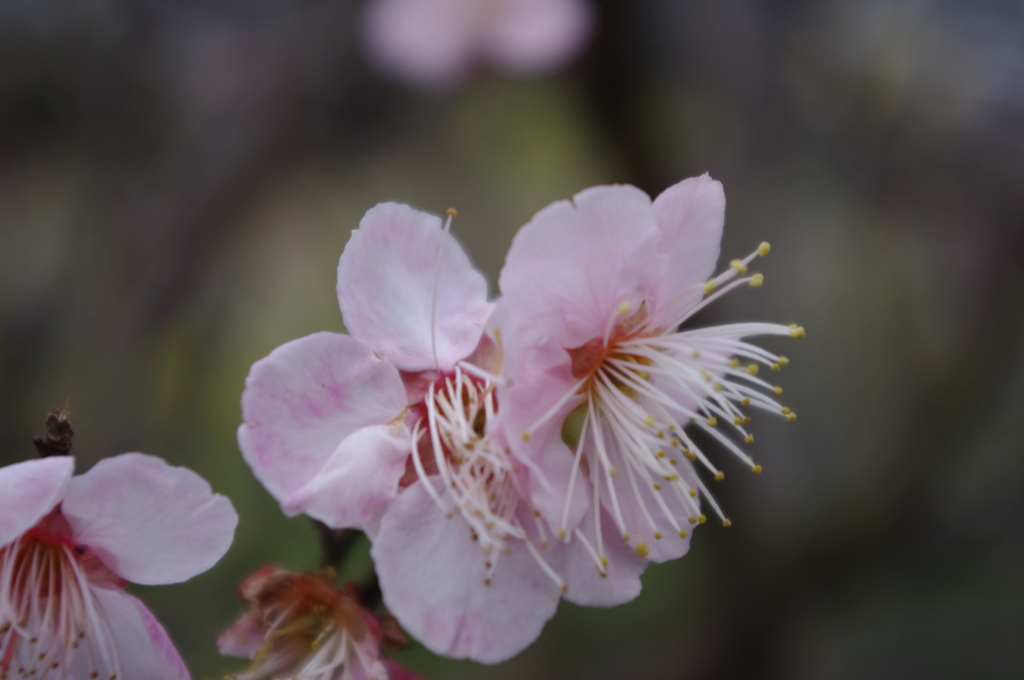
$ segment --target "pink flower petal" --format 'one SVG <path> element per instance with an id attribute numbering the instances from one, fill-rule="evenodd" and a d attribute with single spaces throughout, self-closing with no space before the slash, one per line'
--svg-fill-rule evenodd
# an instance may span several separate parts
<path id="1" fill-rule="evenodd" d="M 140 601 L 122 590 L 97 587 L 92 592 L 109 623 L 119 660 L 120 671 L 100 655 L 95 655 L 96 666 L 90 665 L 90 655 L 86 644 L 80 644 L 73 658 L 70 678 L 111 678 L 117 673 L 118 680 L 190 680 L 190 675 L 181 658 L 163 627 Z M 98 676 L 90 675 L 94 669 Z"/>
<path id="2" fill-rule="evenodd" d="M 649 562 L 637 556 L 633 548 L 623 541 L 610 517 L 604 512 L 601 523 L 604 555 L 608 560 L 604 578 L 594 559 L 578 536 L 573 536 L 569 544 L 555 544 L 560 554 L 559 559 L 553 559 L 554 565 L 566 581 L 567 588 L 563 598 L 578 605 L 608 607 L 619 605 L 634 599 L 641 591 L 640 577 Z M 592 507 L 581 522 L 580 529 L 593 548 L 597 546 Z"/>
<path id="3" fill-rule="evenodd" d="M 57 505 L 63 497 L 74 470 L 74 458 L 67 456 L 52 456 L 42 459 L 25 461 L 0 468 L 0 547 L 7 545 L 31 528 Z"/>
<path id="4" fill-rule="evenodd" d="M 555 612 L 559 598 L 559 589 L 537 564 L 522 542 L 511 540 L 512 554 L 501 554 L 491 584 L 486 584 L 485 557 L 465 521 L 456 513 L 449 517 L 436 506 L 420 482 L 416 482 L 398 497 L 383 516 L 380 532 L 371 549 L 387 607 L 409 633 L 435 653 L 455 658 L 468 658 L 485 663 L 497 663 L 515 655 L 536 639 L 545 623 Z"/>
<path id="5" fill-rule="evenodd" d="M 334 528 L 355 528 L 375 532 L 380 515 L 397 494 L 399 481 L 405 472 L 406 464 L 411 452 L 411 432 L 402 424 L 363 427 L 347 437 L 318 473 L 302 487 L 291 494 L 282 501 L 282 509 L 289 515 L 306 514 Z"/>
<path id="6" fill-rule="evenodd" d="M 656 285 L 657 304 L 664 304 L 673 296 L 689 287 L 701 285 L 712 276 L 720 251 L 720 244 L 725 216 L 725 196 L 722 184 L 706 174 L 698 177 L 686 179 L 668 188 L 657 197 L 653 203 L 662 237 L 658 252 L 669 261 Z M 694 304 L 702 298 L 698 295 L 694 299 Z"/>
<path id="7" fill-rule="evenodd" d="M 654 211 L 648 196 L 636 187 L 617 185 L 592 187 L 574 196 L 573 202 L 559 201 L 541 210 L 515 236 L 500 277 L 502 304 L 509 308 L 509 317 L 542 330 L 550 343 L 561 348 L 574 348 L 604 334 L 609 320 L 624 301 L 636 311 L 658 277 L 662 264 L 654 257 L 660 237 Z M 508 362 L 518 362 L 519 341 L 514 327 L 503 329 Z"/>
<path id="8" fill-rule="evenodd" d="M 217 642 L 218 650 L 221 655 L 252 659 L 263 646 L 268 626 L 256 611 L 247 611 L 219 636 Z"/>
<path id="9" fill-rule="evenodd" d="M 350 654 L 346 662 L 345 669 L 344 680 L 394 680 L 388 673 L 387 667 L 380 657 L 380 639 L 372 634 L 367 634 L 354 644 L 359 650 L 359 654 Z"/>
<path id="10" fill-rule="evenodd" d="M 452 236 L 444 234 L 440 218 L 398 203 L 383 203 L 369 210 L 353 233 L 339 261 L 337 292 L 345 324 L 352 335 L 365 343 L 402 371 L 418 371 L 437 368 L 448 372 L 476 348 L 492 305 L 487 302 L 487 285 L 483 276 L 474 269 L 464 251 Z"/>
<path id="11" fill-rule="evenodd" d="M 493 62 L 511 71 L 526 72 L 539 72 L 557 68 L 578 54 L 592 30 L 593 15 L 588 4 L 580 0 L 520 0 L 490 3 L 499 6 L 493 13 L 494 18 L 487 24 L 481 48 Z"/>
<path id="12" fill-rule="evenodd" d="M 389 422 L 407 406 L 405 390 L 398 372 L 393 366 L 375 357 L 371 349 L 351 336 L 322 332 L 286 343 L 252 366 L 242 398 L 243 423 L 238 430 L 238 441 L 244 457 L 261 483 L 276 499 L 281 500 L 311 480 L 347 436 L 364 426 Z"/>
<path id="13" fill-rule="evenodd" d="M 76 541 L 94 551 L 108 568 L 127 580 L 148 585 L 180 582 L 209 569 L 225 554 L 231 543 L 238 518 L 229 500 L 212 492 L 209 483 L 187 468 L 170 466 L 160 458 L 139 453 L 128 453 L 102 460 L 86 473 L 71 480 L 61 509 L 75 534 Z"/>

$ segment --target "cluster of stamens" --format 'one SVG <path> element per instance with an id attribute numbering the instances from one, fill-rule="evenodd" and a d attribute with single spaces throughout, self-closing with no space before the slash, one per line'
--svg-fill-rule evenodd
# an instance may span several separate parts
<path id="1" fill-rule="evenodd" d="M 0 550 L 0 680 L 31 678 L 35 680 L 63 680 L 70 677 L 73 657 L 80 652 L 88 654 L 89 680 L 97 680 L 103 672 L 103 680 L 116 680 L 121 677 L 120 663 L 110 624 L 89 586 L 89 559 L 97 560 L 83 548 L 77 548 L 69 540 L 64 519 L 55 511 L 35 528 Z"/>
<path id="2" fill-rule="evenodd" d="M 524 438 L 575 399 L 581 400 L 562 425 L 562 439 L 574 452 L 575 458 L 559 536 L 565 539 L 571 497 L 579 476 L 589 474 L 597 506 L 606 492 L 612 516 L 625 541 L 631 541 L 630 526 L 637 532 L 642 522 L 656 539 L 663 538 L 655 517 L 663 518 L 680 537 L 687 537 L 687 525 L 705 522 L 697 495 L 703 495 L 725 526 L 731 525 L 699 476 L 679 473 L 681 456 L 706 468 L 716 480 L 724 479 L 724 472 L 712 463 L 684 427 L 693 425 L 731 452 L 757 474 L 762 470 L 719 425 L 730 427 L 745 444 L 754 442 L 747 426 L 751 420 L 739 407 L 755 407 L 795 420 L 795 413 L 772 398 L 783 390 L 757 377 L 761 366 L 778 372 L 789 360 L 742 340 L 751 335 L 804 336 L 802 327 L 763 323 L 741 323 L 680 332 L 679 325 L 719 297 L 741 285 L 762 286 L 762 274 L 748 275 L 748 266 L 755 257 L 769 253 L 768 243 L 764 243 L 744 260 L 733 260 L 727 270 L 707 282 L 675 296 L 650 314 L 645 301 L 636 311 L 624 301 L 610 318 L 604 335 L 569 351 L 575 383 L 542 418 L 523 434 Z M 603 551 L 600 513 L 594 513 L 597 545 L 591 545 L 578 528 L 575 532 L 604 574 L 607 561 Z M 641 541 L 634 546 L 638 555 L 646 558 L 651 546 Z M 612 481 L 620 475 L 625 475 L 627 494 Z"/>
<path id="3" fill-rule="evenodd" d="M 252 604 L 254 610 L 246 616 L 256 616 L 263 627 L 264 642 L 254 657 L 251 670 L 241 675 L 233 676 L 234 680 L 263 680 L 267 678 L 287 678 L 291 680 L 344 680 L 367 676 L 356 672 L 353 668 L 372 669 L 375 661 L 357 644 L 369 631 L 365 613 L 358 603 L 353 590 L 340 589 L 334 586 L 334 571 L 293 573 L 268 567 L 251 576 L 240 588 L 240 595 Z M 367 680 L 383 680 L 372 675 Z"/>
<path id="4" fill-rule="evenodd" d="M 531 535 L 516 516 L 521 500 L 513 480 L 515 465 L 508 448 L 488 437 L 487 424 L 493 421 L 497 408 L 495 386 L 497 378 L 464 362 L 431 385 L 425 400 L 425 414 L 414 424 L 412 461 L 423 485 L 440 509 L 450 517 L 459 514 L 467 523 L 484 556 L 486 568 L 485 583 L 490 583 L 501 556 L 512 551 L 511 541 L 520 541 L 550 578 L 563 590 L 564 582 L 542 557 Z M 543 522 L 536 517 L 536 531 L 542 548 L 547 538 Z M 442 483 L 437 485 L 424 464 L 424 456 L 431 456 L 430 461 Z"/>

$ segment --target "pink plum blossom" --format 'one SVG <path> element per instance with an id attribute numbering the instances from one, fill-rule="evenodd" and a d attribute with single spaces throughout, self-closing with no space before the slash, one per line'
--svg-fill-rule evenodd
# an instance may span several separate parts
<path id="1" fill-rule="evenodd" d="M 409 481 L 413 435 L 407 423 L 409 412 L 422 407 L 426 389 L 442 373 L 450 372 L 480 346 L 483 326 L 493 307 L 487 300 L 487 285 L 453 237 L 443 230 L 440 218 L 399 204 L 385 203 L 367 211 L 339 260 L 337 293 L 342 316 L 351 335 L 323 332 L 286 343 L 252 366 L 242 398 L 243 423 L 238 430 L 239 446 L 255 475 L 289 515 L 306 514 L 333 527 L 351 527 L 375 533 L 383 511 Z"/>
<path id="2" fill-rule="evenodd" d="M 73 477 L 74 458 L 57 456 L 0 467 L 0 676 L 78 680 L 87 678 L 120 679 L 184 680 L 190 676 L 166 632 L 140 601 L 123 591 L 129 581 L 149 585 L 181 582 L 210 568 L 224 555 L 231 543 L 238 516 L 227 499 L 211 492 L 210 485 L 193 472 L 141 453 L 127 453 L 100 461 L 88 473 Z"/>
<path id="3" fill-rule="evenodd" d="M 722 294 L 740 285 L 761 286 L 763 276 L 747 274 L 750 261 L 770 250 L 766 242 L 744 260 L 733 260 L 725 272 L 712 279 L 724 222 L 725 200 L 721 184 L 706 175 L 672 185 L 653 201 L 635 186 L 596 186 L 541 210 L 515 237 L 499 280 L 503 295 L 491 323 L 504 336 L 506 387 L 498 388 L 511 448 L 536 479 L 530 499 L 562 539 L 584 541 L 601 573 L 625 542 L 639 558 L 661 562 L 687 553 L 692 526 L 706 519 L 699 506 L 701 495 L 729 526 L 693 464 L 706 468 L 716 480 L 725 477 L 685 429 L 695 427 L 733 453 L 754 472 L 762 470 L 722 429 L 730 428 L 746 444 L 754 440 L 740 406 L 751 406 L 792 419 L 796 417 L 771 397 L 782 390 L 757 377 L 758 365 L 777 370 L 789 361 L 743 340 L 752 335 L 803 336 L 803 328 L 766 323 L 743 323 L 680 331 L 681 324 Z M 604 509 L 583 520 L 576 506 L 581 496 Z M 610 541 L 605 523 L 610 517 L 616 531 Z"/>
<path id="4" fill-rule="evenodd" d="M 234 677 L 238 680 L 256 680 L 285 677 L 295 680 L 420 680 L 416 676 L 392 661 L 380 657 L 380 646 L 386 636 L 386 628 L 358 603 L 355 587 L 337 588 L 333 571 L 294 573 L 267 566 L 247 578 L 239 588 L 239 597 L 252 606 L 217 641 L 222 654 L 250 659 L 253 663 L 250 671 Z"/>
<path id="5" fill-rule="evenodd" d="M 512 657 L 533 641 L 556 608 L 561 595 L 583 604 L 613 605 L 635 597 L 645 562 L 624 549 L 614 568 L 601 575 L 594 571 L 583 543 L 550 543 L 545 521 L 525 498 L 531 483 L 530 470 L 517 464 L 504 438 L 495 390 L 501 368 L 501 339 L 482 333 L 493 306 L 486 298 L 486 284 L 438 218 L 399 204 L 383 204 L 369 211 L 342 254 L 338 272 L 338 298 L 350 336 L 322 333 L 286 344 L 253 366 L 242 398 L 244 423 L 238 441 L 251 468 L 288 514 L 306 513 L 333 528 L 359 528 L 368 532 L 385 603 L 409 633 L 438 654 L 493 663 Z M 573 510 L 580 515 L 597 513 L 581 495 Z"/>
<path id="6" fill-rule="evenodd" d="M 424 86 L 449 86 L 464 78 L 476 64 L 493 66 L 511 73 L 532 73 L 552 70 L 566 63 L 580 52 L 592 29 L 593 17 L 590 6 L 583 0 L 373 0 L 367 9 L 363 24 L 363 38 L 370 56 L 381 68 L 411 83 Z"/>

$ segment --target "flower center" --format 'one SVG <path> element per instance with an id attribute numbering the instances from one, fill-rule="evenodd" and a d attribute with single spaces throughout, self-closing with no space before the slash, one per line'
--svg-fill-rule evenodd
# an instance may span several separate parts
<path id="1" fill-rule="evenodd" d="M 531 537 L 517 517 L 520 499 L 513 477 L 515 466 L 508 447 L 494 440 L 488 433 L 488 423 L 494 419 L 498 408 L 494 382 L 485 373 L 460 364 L 452 374 L 443 375 L 429 388 L 424 404 L 424 414 L 413 426 L 413 450 L 411 458 L 421 482 L 440 509 L 450 517 L 457 513 L 465 520 L 484 554 L 486 570 L 485 584 L 490 583 L 501 556 L 511 551 L 510 540 L 522 540 L 540 567 L 563 589 L 564 582 L 538 553 Z M 542 547 L 547 543 L 543 523 L 537 517 L 536 527 Z M 431 477 L 435 474 L 442 481 L 439 486 Z M 431 461 L 434 469 L 427 469 Z"/>
<path id="2" fill-rule="evenodd" d="M 73 654 L 84 644 L 88 655 L 91 679 L 116 680 L 121 677 L 120 664 L 110 624 L 101 606 L 91 591 L 90 581 L 123 587 L 126 583 L 104 567 L 97 557 L 85 547 L 74 545 L 70 528 L 57 508 L 34 527 L 14 542 L 0 549 L 0 680 L 7 680 L 14 673 L 21 677 L 64 679 L 71 671 Z"/>
<path id="3" fill-rule="evenodd" d="M 746 444 L 754 440 L 745 427 L 750 421 L 739 406 L 751 406 L 796 419 L 794 414 L 767 395 L 783 391 L 757 377 L 759 364 L 778 371 L 788 360 L 742 340 L 751 335 L 785 335 L 802 338 L 803 328 L 763 323 L 746 323 L 683 331 L 676 330 L 692 315 L 722 295 L 745 283 L 757 288 L 764 280 L 760 274 L 743 277 L 752 258 L 768 253 L 768 244 L 763 244 L 745 260 L 732 260 L 729 269 L 701 286 L 685 291 L 650 311 L 646 300 L 632 315 L 629 304 L 623 301 L 609 318 L 604 335 L 568 350 L 574 384 L 538 422 L 523 434 L 524 440 L 542 423 L 582 396 L 562 422 L 561 437 L 575 456 L 559 535 L 564 539 L 574 485 L 581 474 L 590 476 L 597 504 L 604 494 L 616 524 L 626 542 L 638 534 L 660 540 L 668 528 L 685 538 L 687 525 L 705 521 L 697 497 L 702 494 L 726 526 L 730 524 L 700 478 L 680 462 L 681 456 L 701 463 L 719 481 L 725 474 L 711 463 L 684 428 L 691 424 L 732 452 L 756 474 L 762 470 L 737 444 L 718 429 L 720 420 L 730 425 Z M 600 529 L 600 513 L 596 513 L 598 547 L 592 551 L 602 574 L 605 562 Z M 646 557 L 651 547 L 639 536 L 634 543 L 637 554 Z"/>

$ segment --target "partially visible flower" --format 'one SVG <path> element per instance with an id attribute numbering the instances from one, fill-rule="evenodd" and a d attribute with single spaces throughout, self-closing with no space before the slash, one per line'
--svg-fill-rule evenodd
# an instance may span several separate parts
<path id="1" fill-rule="evenodd" d="M 167 465 L 162 459 L 143 454 L 127 453 L 100 461 L 84 475 L 73 477 L 74 458 L 59 455 L 0 468 L 0 678 L 49 678 L 55 680 L 183 680 L 190 676 L 167 634 L 141 602 L 123 591 L 129 581 L 149 585 L 181 582 L 213 566 L 229 548 L 238 519 L 228 499 L 212 493 L 209 485 L 191 470 Z"/>
<path id="2" fill-rule="evenodd" d="M 705 520 L 698 501 L 701 494 L 725 524 L 729 524 L 691 463 L 706 467 L 716 480 L 725 477 L 686 429 L 695 428 L 734 454 L 755 473 L 762 469 L 722 430 L 730 427 L 742 442 L 753 442 L 742 407 L 754 407 L 792 419 L 796 416 L 773 398 L 782 390 L 757 377 L 759 365 L 776 371 L 789 361 L 742 339 L 754 335 L 803 336 L 803 328 L 766 323 L 743 323 L 683 331 L 680 326 L 701 309 L 738 285 L 761 286 L 763 276 L 748 273 L 749 262 L 770 250 L 767 243 L 714 278 L 710 278 L 717 259 L 726 203 L 721 185 L 706 175 L 671 186 L 653 201 L 643 192 L 631 186 L 596 186 L 541 210 L 516 236 L 499 279 L 503 295 L 492 322 L 506 337 L 506 373 L 511 385 L 499 391 L 513 450 L 542 483 L 533 485 L 531 499 L 563 540 L 586 540 L 575 504 L 580 495 L 590 498 L 610 515 L 619 536 L 642 558 L 659 562 L 686 554 L 692 526 Z M 597 512 L 596 542 L 587 545 L 598 572 L 607 569 L 609 547 Z"/>
<path id="3" fill-rule="evenodd" d="M 593 21 L 592 8 L 583 0 L 373 0 L 367 9 L 363 25 L 364 42 L 370 55 L 382 68 L 411 83 L 424 86 L 450 86 L 463 78 L 477 65 L 492 66 L 513 73 L 532 73 L 553 70 L 566 63 L 580 52 L 591 32 Z"/>
<path id="4" fill-rule="evenodd" d="M 250 659 L 253 663 L 249 671 L 235 677 L 239 680 L 260 680 L 266 678 L 287 678 L 291 680 L 418 680 L 415 675 L 380 656 L 379 651 L 387 629 L 359 604 L 354 584 L 338 589 L 333 571 L 294 573 L 267 566 L 247 578 L 238 589 L 239 597 L 252 606 L 217 641 L 222 654 Z"/>

